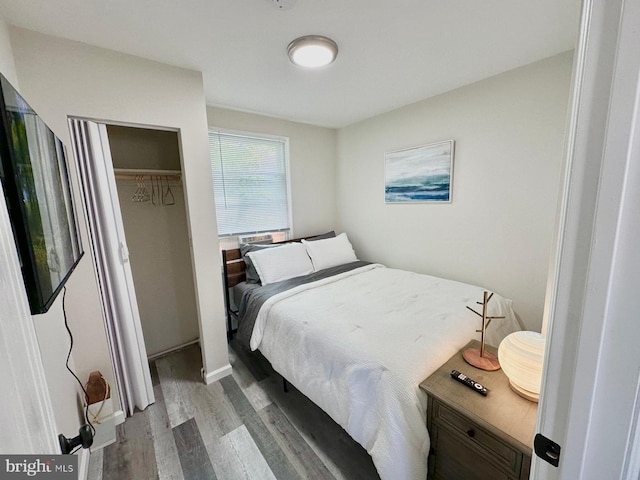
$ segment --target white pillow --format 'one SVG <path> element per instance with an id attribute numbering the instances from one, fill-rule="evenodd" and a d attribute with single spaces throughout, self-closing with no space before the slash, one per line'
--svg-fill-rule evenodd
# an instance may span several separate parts
<path id="1" fill-rule="evenodd" d="M 250 258 L 259 276 L 263 286 L 269 284 L 295 277 L 306 275 L 313 272 L 313 266 L 306 250 L 305 246 L 299 243 L 292 243 L 276 248 L 266 249 L 250 252 L 247 254 Z"/>
<path id="2" fill-rule="evenodd" d="M 311 241 L 302 240 L 302 241 L 313 264 L 314 270 L 317 271 L 335 266 L 353 262 L 358 260 L 351 244 L 345 232 L 333 238 Z"/>

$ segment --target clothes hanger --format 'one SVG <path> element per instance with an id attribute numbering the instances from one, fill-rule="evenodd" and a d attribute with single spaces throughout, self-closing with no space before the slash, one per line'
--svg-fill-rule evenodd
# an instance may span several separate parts
<path id="1" fill-rule="evenodd" d="M 174 205 L 175 203 L 175 198 L 171 189 L 168 178 L 166 179 L 167 185 L 167 189 L 163 196 L 163 205 Z M 167 201 L 165 201 L 169 198 L 171 200 Z"/>
<path id="2" fill-rule="evenodd" d="M 141 193 L 140 202 L 146 202 L 150 200 L 150 197 L 147 190 L 146 185 L 144 178 L 144 174 L 140 176 L 141 186 Z"/>

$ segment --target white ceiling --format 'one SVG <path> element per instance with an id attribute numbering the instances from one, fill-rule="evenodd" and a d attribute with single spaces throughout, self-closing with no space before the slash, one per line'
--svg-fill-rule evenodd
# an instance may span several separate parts
<path id="1" fill-rule="evenodd" d="M 0 13 L 9 24 L 203 72 L 207 103 L 321 126 L 340 127 L 574 48 L 581 0 L 207 0 L 0 0 Z M 327 35 L 337 42 L 340 50 L 336 61 L 318 72 L 295 67 L 287 60 L 286 47 L 293 38 L 309 34 Z M 292 7 L 278 10 L 276 3 Z"/>

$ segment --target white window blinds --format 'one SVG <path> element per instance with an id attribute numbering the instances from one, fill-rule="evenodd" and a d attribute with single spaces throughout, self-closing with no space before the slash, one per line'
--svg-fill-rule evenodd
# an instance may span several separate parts
<path id="1" fill-rule="evenodd" d="M 213 175 L 216 211 L 219 236 L 242 235 L 263 232 L 281 231 L 290 229 L 287 175 L 287 139 L 263 138 L 256 136 L 210 131 L 209 136 L 210 157 Z"/>

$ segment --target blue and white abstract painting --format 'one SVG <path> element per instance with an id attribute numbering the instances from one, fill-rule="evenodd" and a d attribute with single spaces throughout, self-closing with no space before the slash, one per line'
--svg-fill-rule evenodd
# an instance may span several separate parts
<path id="1" fill-rule="evenodd" d="M 438 202 L 451 202 L 451 194 L 454 146 L 453 139 L 441 142 L 393 152 L 385 154 L 385 203 Z"/>

